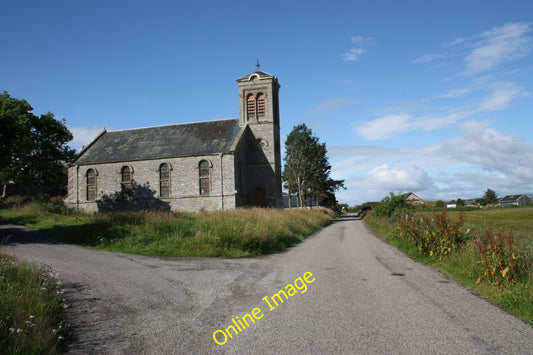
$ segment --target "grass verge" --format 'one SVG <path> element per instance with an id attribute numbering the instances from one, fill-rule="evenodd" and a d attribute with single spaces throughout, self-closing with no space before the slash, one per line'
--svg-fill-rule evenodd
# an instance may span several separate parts
<path id="1" fill-rule="evenodd" d="M 0 253 L 0 352 L 8 354 L 53 354 L 60 353 L 60 347 L 65 329 L 62 317 L 62 303 L 60 286 L 57 279 L 46 270 L 21 262 L 14 258 Z"/>
<path id="2" fill-rule="evenodd" d="M 446 222 L 440 225 L 441 231 L 437 228 L 421 227 L 420 222 L 424 220 L 429 224 L 439 220 L 436 214 L 418 213 L 409 225 L 401 227 L 394 218 L 376 218 L 370 212 L 364 220 L 367 225 L 382 236 L 390 243 L 414 259 L 431 266 L 443 272 L 503 309 L 519 317 L 527 323 L 533 325 L 533 234 L 533 208 L 503 209 L 464 212 L 465 219 L 460 236 L 452 241 L 450 225 L 457 227 L 459 213 L 449 213 Z M 502 236 L 500 245 L 496 242 L 498 234 Z M 485 248 L 478 246 L 483 244 Z"/>
<path id="3" fill-rule="evenodd" d="M 148 255 L 173 256 L 246 257 L 276 252 L 297 244 L 309 235 L 330 223 L 333 215 L 329 209 L 244 209 L 199 213 L 170 213 L 160 212 L 114 213 L 94 215 L 79 214 L 69 210 L 55 211 L 38 204 L 26 204 L 16 208 L 0 209 L 0 218 L 36 229 L 61 240 L 99 250 L 113 251 Z"/>

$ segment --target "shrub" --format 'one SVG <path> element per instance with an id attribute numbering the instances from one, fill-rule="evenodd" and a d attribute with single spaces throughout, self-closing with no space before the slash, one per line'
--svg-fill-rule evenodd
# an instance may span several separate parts
<path id="1" fill-rule="evenodd" d="M 407 203 L 403 195 L 396 195 L 390 192 L 390 196 L 386 197 L 373 209 L 373 213 L 375 217 L 396 217 L 404 214 L 409 211 L 413 209 L 413 207 L 411 204 Z"/>
<path id="2" fill-rule="evenodd" d="M 365 203 L 353 209 L 354 210 L 352 211 L 357 213 L 359 217 L 363 218 L 376 207 L 379 203 L 380 202 L 365 202 Z"/>

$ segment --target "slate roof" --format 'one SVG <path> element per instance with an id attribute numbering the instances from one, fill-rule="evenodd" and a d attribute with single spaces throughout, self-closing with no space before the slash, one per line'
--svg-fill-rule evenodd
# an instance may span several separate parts
<path id="1" fill-rule="evenodd" d="M 520 194 L 516 195 L 507 195 L 503 197 L 500 201 L 501 202 L 514 202 L 518 200 L 524 194 Z"/>
<path id="2" fill-rule="evenodd" d="M 238 118 L 229 120 L 223 120 L 152 127 L 118 131 L 104 132 L 95 139 L 88 147 L 81 151 L 79 157 L 74 161 L 75 165 L 115 162 L 202 155 L 229 151 L 237 138 L 241 129 Z"/>
<path id="3" fill-rule="evenodd" d="M 257 75 L 260 79 L 265 78 L 273 78 L 277 79 L 274 75 L 258 70 L 254 72 L 244 76 L 236 80 L 237 82 L 244 81 L 248 81 L 253 75 Z"/>

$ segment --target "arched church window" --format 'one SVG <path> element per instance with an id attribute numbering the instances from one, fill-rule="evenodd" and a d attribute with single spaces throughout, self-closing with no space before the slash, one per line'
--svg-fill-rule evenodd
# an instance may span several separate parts
<path id="1" fill-rule="evenodd" d="M 210 193 L 210 173 L 209 162 L 205 160 L 202 160 L 199 164 L 199 177 L 200 195 L 209 195 Z"/>
<path id="2" fill-rule="evenodd" d="M 88 201 L 92 201 L 96 200 L 96 171 L 93 169 L 89 169 L 86 174 L 86 186 L 87 196 L 86 196 Z"/>
<path id="3" fill-rule="evenodd" d="M 255 117 L 256 111 L 256 102 L 255 98 L 253 94 L 249 94 L 247 97 L 247 113 L 248 117 Z"/>
<path id="4" fill-rule="evenodd" d="M 130 167 L 128 166 L 124 166 L 121 170 L 121 181 L 122 195 L 124 199 L 131 199 L 133 196 L 133 185 L 132 172 Z"/>
<path id="5" fill-rule="evenodd" d="M 265 115 L 265 95 L 261 93 L 257 95 L 256 105 L 257 103 L 257 113 L 258 117 L 264 117 Z"/>
<path id="6" fill-rule="evenodd" d="M 160 197 L 165 198 L 171 197 L 170 196 L 170 168 L 168 164 L 166 163 L 162 163 L 159 168 L 160 184 Z"/>

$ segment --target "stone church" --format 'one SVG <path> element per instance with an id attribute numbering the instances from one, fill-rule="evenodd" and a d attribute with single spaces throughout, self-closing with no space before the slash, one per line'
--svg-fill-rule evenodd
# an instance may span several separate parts
<path id="1" fill-rule="evenodd" d="M 83 148 L 68 170 L 68 194 L 65 201 L 68 206 L 86 212 L 158 209 L 173 211 L 203 211 L 251 206 L 272 207 L 283 207 L 281 181 L 280 125 L 278 93 L 280 87 L 277 77 L 258 70 L 237 80 L 239 95 L 239 118 L 114 131 L 100 133 L 87 147 Z"/>

